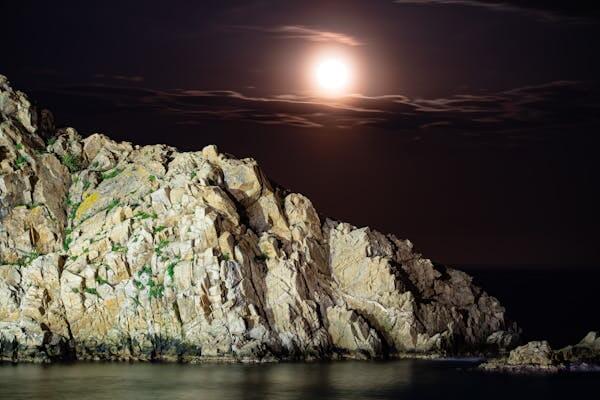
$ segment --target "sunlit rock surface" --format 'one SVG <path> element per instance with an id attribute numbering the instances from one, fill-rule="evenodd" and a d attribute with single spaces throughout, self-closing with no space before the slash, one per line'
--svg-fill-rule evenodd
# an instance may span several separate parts
<path id="1" fill-rule="evenodd" d="M 466 273 L 437 265 L 415 252 L 410 241 L 321 217 L 307 198 L 272 185 L 253 159 L 237 159 L 210 145 L 197 152 L 182 153 L 166 145 L 138 146 L 125 142 L 118 143 L 99 133 L 82 139 L 73 128 L 55 130 L 50 113 L 33 108 L 24 94 L 11 90 L 5 77 L 0 77 L 0 359 L 14 361 L 48 361 L 65 359 L 203 361 L 265 361 L 285 359 L 358 358 L 476 353 L 515 346 L 518 335 L 517 328 L 506 321 L 504 307 L 478 287 Z"/>

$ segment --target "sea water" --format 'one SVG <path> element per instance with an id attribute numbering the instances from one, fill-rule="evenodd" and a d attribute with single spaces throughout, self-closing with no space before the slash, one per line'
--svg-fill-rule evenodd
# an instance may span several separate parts
<path id="1" fill-rule="evenodd" d="M 443 361 L 415 360 L 381 361 L 349 361 L 306 363 L 283 363 L 244 365 L 205 364 L 201 365 L 125 363 L 82 363 L 49 365 L 11 364 L 0 365 L 0 399 L 170 399 L 216 399 L 220 400 L 237 399 L 431 399 L 499 399 L 508 400 L 525 398 L 534 399 L 597 398 L 600 394 L 600 372 L 547 375 L 516 375 L 482 372 L 473 369 L 478 363 L 474 360 L 452 360 Z"/>

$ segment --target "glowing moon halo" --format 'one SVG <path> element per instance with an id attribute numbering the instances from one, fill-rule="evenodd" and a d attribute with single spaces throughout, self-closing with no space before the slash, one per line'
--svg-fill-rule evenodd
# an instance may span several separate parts
<path id="1" fill-rule="evenodd" d="M 343 94 L 349 87 L 352 79 L 352 75 L 350 65 L 343 59 L 335 57 L 325 57 L 316 61 L 314 68 L 314 75 L 315 81 L 319 90 L 322 95 L 331 96 L 338 96 Z"/>

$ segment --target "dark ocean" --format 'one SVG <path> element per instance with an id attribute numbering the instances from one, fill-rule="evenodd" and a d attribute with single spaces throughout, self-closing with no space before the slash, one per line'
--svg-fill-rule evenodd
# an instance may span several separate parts
<path id="1" fill-rule="evenodd" d="M 291 363 L 256 365 L 206 365 L 87 363 L 46 366 L 24 365 L 0 367 L 0 399 L 167 399 L 171 400 L 182 399 L 198 400 L 205 399 L 227 400 L 232 399 L 296 399 L 300 400 L 321 399 L 486 399 L 535 399 L 596 398 L 600 390 L 600 373 L 582 373 L 570 375 L 540 376 L 517 376 L 486 373 L 469 370 L 474 364 L 469 362 L 449 361 L 402 360 L 386 362 L 369 362 L 353 361 L 318 363 Z"/>
<path id="2" fill-rule="evenodd" d="M 477 360 L 400 360 L 396 361 L 350 361 L 311 363 L 290 363 L 255 365 L 229 365 L 209 364 L 201 365 L 122 363 L 81 363 L 44 366 L 24 364 L 18 365 L 0 364 L 0 399 L 216 399 L 220 400 L 237 399 L 459 399 L 534 399 L 597 398 L 600 393 L 600 372 L 547 375 L 514 375 L 476 371 Z M 580 340 L 588 330 L 599 329 L 598 311 L 600 303 L 598 273 L 596 269 L 575 267 L 567 269 L 532 267 L 462 267 L 491 293 L 500 299 L 524 330 L 526 339 L 546 338 L 556 347 Z"/>
<path id="3" fill-rule="evenodd" d="M 542 266 L 459 266 L 456 267 L 472 275 L 476 283 L 483 287 L 488 293 L 498 298 L 507 310 L 508 317 L 517 322 L 523 330 L 523 337 L 525 341 L 547 339 L 554 349 L 578 342 L 591 330 L 600 331 L 600 267 L 584 266 L 560 267 Z"/>

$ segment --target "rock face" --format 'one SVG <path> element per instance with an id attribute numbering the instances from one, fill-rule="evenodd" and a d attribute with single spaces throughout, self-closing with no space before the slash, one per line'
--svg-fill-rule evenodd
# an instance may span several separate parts
<path id="1" fill-rule="evenodd" d="M 514 366 L 521 365 L 528 365 L 544 367 L 550 366 L 556 363 L 557 359 L 554 352 L 547 341 L 533 341 L 521 346 L 520 346 L 510 352 L 508 358 L 507 363 Z"/>
<path id="2" fill-rule="evenodd" d="M 511 351 L 508 356 L 492 360 L 481 365 L 481 369 L 492 371 L 496 370 L 519 373 L 540 372 L 555 372 L 575 370 L 588 370 L 592 369 L 596 370 L 600 364 L 600 337 L 597 332 L 589 332 L 578 344 L 557 350 L 553 350 L 547 341 L 533 341 L 518 347 Z"/>
<path id="3" fill-rule="evenodd" d="M 73 128 L 54 130 L 51 116 L 32 107 L 24 94 L 11 90 L 5 77 L 0 77 L 0 361 L 47 361 L 65 359 L 123 360 L 236 361 L 478 353 L 487 348 L 513 346 L 519 330 L 506 321 L 504 307 L 478 287 L 466 273 L 436 265 L 415 252 L 410 241 L 320 217 L 308 198 L 272 185 L 253 159 L 237 159 L 208 145 L 202 151 L 183 153 L 165 145 L 139 146 L 95 134 L 82 139 Z"/>
<path id="4" fill-rule="evenodd" d="M 572 362 L 582 362 L 600 364 L 600 335 L 596 332 L 592 331 L 587 334 L 578 344 L 560 349 L 558 352 L 560 359 Z"/>

